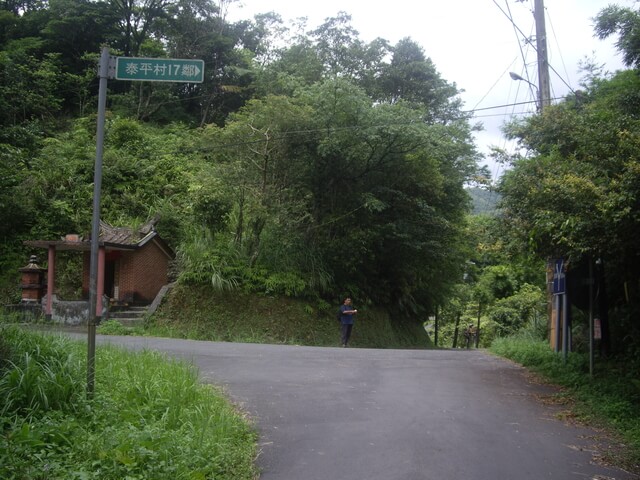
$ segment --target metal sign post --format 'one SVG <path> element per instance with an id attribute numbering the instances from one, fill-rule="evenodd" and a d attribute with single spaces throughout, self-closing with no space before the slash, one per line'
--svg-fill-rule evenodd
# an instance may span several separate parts
<path id="1" fill-rule="evenodd" d="M 554 265 L 552 289 L 552 293 L 555 297 L 556 307 L 555 332 L 556 336 L 555 347 L 555 353 L 560 352 L 561 348 L 566 360 L 568 345 L 567 323 L 566 286 L 566 276 L 564 259 L 555 259 Z"/>
<path id="2" fill-rule="evenodd" d="M 594 283 L 593 260 L 590 256 L 589 259 L 589 327 L 589 372 L 591 377 L 593 377 L 594 369 L 594 338 L 595 334 L 594 329 L 594 300 L 593 296 L 594 292 Z"/>
<path id="3" fill-rule="evenodd" d="M 96 327 L 103 312 L 97 312 L 98 298 L 99 245 L 100 225 L 100 213 L 104 132 L 107 92 L 107 83 L 109 78 L 124 80 L 160 82 L 202 83 L 204 79 L 204 60 L 169 59 L 124 57 L 110 57 L 108 46 L 102 48 L 99 66 L 99 88 L 96 141 L 96 156 L 94 174 L 94 187 L 91 244 L 89 290 L 88 341 L 87 368 L 87 396 L 91 398 L 94 393 L 95 373 Z"/>
<path id="4" fill-rule="evenodd" d="M 99 67 L 99 89 L 97 123 L 96 144 L 96 156 L 94 172 L 94 188 L 91 245 L 90 265 L 88 333 L 87 382 L 87 396 L 92 397 L 94 392 L 96 327 L 98 322 L 97 301 L 97 282 L 100 220 L 101 187 L 102 179 L 102 165 L 107 88 L 110 58 L 108 47 L 103 47 Z"/>

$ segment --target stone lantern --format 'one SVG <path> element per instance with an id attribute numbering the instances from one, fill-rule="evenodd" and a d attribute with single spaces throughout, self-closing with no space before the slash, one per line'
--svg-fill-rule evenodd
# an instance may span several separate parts
<path id="1" fill-rule="evenodd" d="M 45 288 L 45 273 L 48 269 L 40 268 L 37 264 L 37 257 L 32 255 L 27 266 L 19 269 L 21 275 L 22 303 L 39 303 L 42 299 Z"/>

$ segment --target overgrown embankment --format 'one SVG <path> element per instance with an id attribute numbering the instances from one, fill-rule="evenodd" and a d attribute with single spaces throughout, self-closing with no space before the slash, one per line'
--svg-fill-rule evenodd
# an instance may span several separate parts
<path id="1" fill-rule="evenodd" d="M 285 297 L 262 296 L 238 291 L 216 292 L 208 287 L 177 286 L 169 294 L 156 314 L 147 322 L 146 329 L 152 335 L 166 336 L 204 340 L 323 346 L 339 346 L 340 327 L 335 315 L 340 306 L 317 305 Z M 429 348 L 432 344 L 419 321 L 391 319 L 387 313 L 374 308 L 357 305 L 359 312 L 353 332 L 351 345 L 355 347 L 382 348 Z"/>

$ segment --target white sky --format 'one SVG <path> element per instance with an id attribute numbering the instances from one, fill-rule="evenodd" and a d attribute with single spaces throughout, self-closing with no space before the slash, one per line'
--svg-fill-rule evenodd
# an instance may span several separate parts
<path id="1" fill-rule="evenodd" d="M 537 84 L 536 54 L 534 49 L 523 44 L 521 34 L 516 34 L 512 25 L 502 10 L 510 11 L 518 28 L 528 36 L 534 38 L 533 0 L 518 2 L 514 0 L 396 0 L 392 1 L 370 0 L 240 0 L 230 5 L 228 15 L 231 20 L 252 18 L 256 13 L 277 12 L 286 21 L 307 16 L 309 28 L 314 28 L 343 10 L 352 16 L 352 24 L 365 42 L 380 36 L 393 44 L 405 37 L 410 37 L 422 46 L 427 57 L 431 58 L 442 77 L 465 91 L 461 95 L 465 110 L 476 110 L 476 119 L 484 124 L 485 131 L 476 135 L 476 143 L 481 152 L 487 152 L 491 145 L 509 149 L 514 148 L 503 139 L 500 126 L 513 115 L 535 111 L 535 104 L 486 110 L 479 109 L 535 100 L 531 88 L 524 82 L 511 80 L 507 72 L 513 71 Z M 622 67 L 620 57 L 613 46 L 614 38 L 602 41 L 593 37 L 593 17 L 603 8 L 612 3 L 627 7 L 632 7 L 632 0 L 545 0 L 547 41 L 549 56 L 552 97 L 561 97 L 569 91 L 567 84 L 574 90 L 579 89 L 579 61 L 589 56 L 612 72 Z M 496 179 L 500 174 L 500 166 L 486 162 Z"/>

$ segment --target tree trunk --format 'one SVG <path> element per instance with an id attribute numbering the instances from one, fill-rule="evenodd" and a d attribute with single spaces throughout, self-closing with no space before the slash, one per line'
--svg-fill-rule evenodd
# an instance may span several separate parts
<path id="1" fill-rule="evenodd" d="M 438 330 L 439 324 L 438 326 L 439 320 L 439 310 L 438 306 L 436 306 L 435 313 L 435 321 L 434 340 L 434 346 L 438 346 Z"/>
<path id="2" fill-rule="evenodd" d="M 482 305 L 480 301 L 478 304 L 478 309 L 477 324 L 475 336 L 475 347 L 478 348 L 479 346 L 480 326 L 481 315 L 482 309 Z"/>
<path id="3" fill-rule="evenodd" d="M 601 330 L 600 353 L 603 356 L 608 356 L 611 351 L 611 345 L 608 310 L 608 301 L 607 288 L 604 268 L 604 264 L 602 263 L 596 265 L 596 291 L 598 316 L 599 316 L 601 324 Z"/>
<path id="4" fill-rule="evenodd" d="M 456 317 L 455 328 L 452 348 L 457 348 L 459 329 L 459 327 L 461 315 L 459 312 Z"/>

